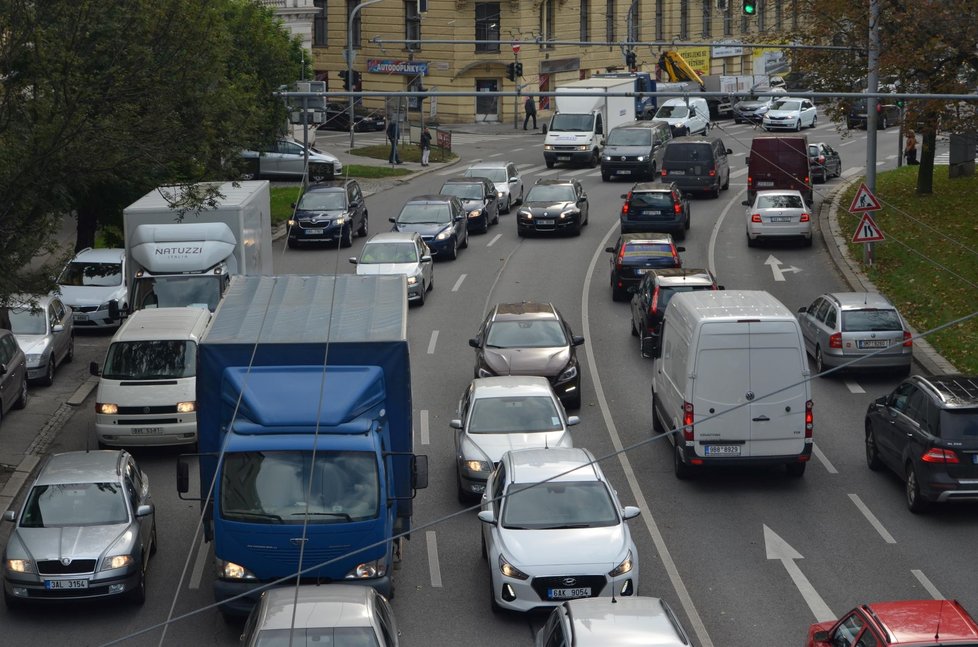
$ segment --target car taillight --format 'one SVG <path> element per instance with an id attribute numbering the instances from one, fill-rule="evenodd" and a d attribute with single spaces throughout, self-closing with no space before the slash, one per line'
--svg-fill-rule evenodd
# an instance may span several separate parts
<path id="1" fill-rule="evenodd" d="M 877 113 L 881 113 L 882 107 L 881 109 L 881 104 L 878 102 L 877 101 L 876 108 Z"/>
<path id="2" fill-rule="evenodd" d="M 679 257 L 678 252 L 675 246 L 673 246 L 671 250 L 675 265 L 675 267 L 681 267 L 681 261 Z"/>
<path id="3" fill-rule="evenodd" d="M 684 402 L 683 405 L 683 436 L 685 441 L 693 441 L 694 439 L 693 427 L 694 415 L 694 409 L 692 403 Z"/>
<path id="4" fill-rule="evenodd" d="M 810 186 L 810 180 L 809 176 L 806 176 L 804 180 L 806 187 L 809 186 Z"/>
<path id="5" fill-rule="evenodd" d="M 837 332 L 830 335 L 829 340 L 829 348 L 842 349 L 842 337 L 841 333 Z"/>
<path id="6" fill-rule="evenodd" d="M 903 347 L 913 347 L 912 335 L 909 331 L 904 331 L 903 336 Z"/>
<path id="7" fill-rule="evenodd" d="M 711 168 L 708 173 L 708 174 L 710 177 L 714 177 L 716 175 L 716 171 L 715 168 Z"/>
<path id="8" fill-rule="evenodd" d="M 800 217 L 800 222 L 809 222 L 810 220 L 810 215 L 807 213 L 802 213 Z"/>
<path id="9" fill-rule="evenodd" d="M 657 286 L 654 291 L 653 295 L 652 300 L 649 307 L 648 313 L 653 316 L 657 314 L 657 310 L 660 291 L 659 287 Z"/>
<path id="10" fill-rule="evenodd" d="M 820 155 L 818 159 L 819 164 L 823 164 L 825 161 L 825 157 L 824 155 Z"/>
<path id="11" fill-rule="evenodd" d="M 629 212 L 630 206 L 630 202 L 632 195 L 630 191 L 626 196 L 626 198 L 621 211 L 622 216 L 626 216 Z"/>
<path id="12" fill-rule="evenodd" d="M 681 214 L 682 210 L 682 206 L 679 202 L 675 202 L 674 205 L 674 213 L 679 214 Z"/>
<path id="13" fill-rule="evenodd" d="M 661 171 L 661 176 L 664 177 L 666 176 L 668 172 L 666 168 L 664 166 Z"/>
<path id="14" fill-rule="evenodd" d="M 617 257 L 616 258 L 616 268 L 621 271 L 623 264 L 623 260 L 625 252 L 625 245 L 623 244 L 620 249 Z"/>
<path id="15" fill-rule="evenodd" d="M 761 223 L 762 221 L 761 215 L 757 213 L 751 215 L 751 222 L 757 223 Z"/>
<path id="16" fill-rule="evenodd" d="M 808 439 L 812 438 L 813 434 L 813 400 L 807 400 L 805 407 L 805 438 Z"/>
<path id="17" fill-rule="evenodd" d="M 959 464 L 959 458 L 953 450 L 935 447 L 926 451 L 921 457 L 921 461 L 928 463 L 940 463 Z"/>

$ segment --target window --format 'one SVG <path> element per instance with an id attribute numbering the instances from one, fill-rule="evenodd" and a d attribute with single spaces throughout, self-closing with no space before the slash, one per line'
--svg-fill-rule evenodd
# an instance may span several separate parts
<path id="1" fill-rule="evenodd" d="M 775 10 L 775 24 L 774 26 L 776 30 L 781 31 L 783 30 L 783 0 L 774 0 Z"/>
<path id="2" fill-rule="evenodd" d="M 314 5 L 317 11 L 314 15 L 313 26 L 313 46 L 328 46 L 328 37 L 326 4 L 327 0 L 314 0 Z"/>
<path id="3" fill-rule="evenodd" d="M 615 29 L 615 0 L 606 0 L 606 41 L 612 41 L 616 40 Z"/>
<path id="4" fill-rule="evenodd" d="M 766 25 L 765 16 L 767 8 L 765 0 L 757 0 L 757 19 L 758 31 L 762 32 L 766 29 Z"/>
<path id="5" fill-rule="evenodd" d="M 475 39 L 485 41 L 500 40 L 500 3 L 476 3 L 475 8 Z M 475 52 L 499 52 L 500 48 L 498 43 L 482 43 L 476 44 Z"/>
<path id="6" fill-rule="evenodd" d="M 689 0 L 679 0 L 679 37 L 685 41 L 689 37 Z"/>
<path id="7" fill-rule="evenodd" d="M 712 4 L 713 0 L 702 0 L 703 17 L 702 28 L 702 36 L 707 37 L 711 36 L 712 10 Z"/>
<path id="8" fill-rule="evenodd" d="M 541 49 L 551 49 L 555 46 L 546 42 L 555 40 L 555 0 L 544 0 L 540 7 L 539 26 L 544 44 L 541 45 Z"/>
<path id="9" fill-rule="evenodd" d="M 629 15 L 629 25 L 630 31 L 628 35 L 628 40 L 631 42 L 637 42 L 641 40 L 641 2 L 633 2 L 630 8 Z M 637 46 L 630 46 L 631 49 Z"/>
<path id="10" fill-rule="evenodd" d="M 357 49 L 361 47 L 361 13 L 359 10 L 356 14 L 352 24 L 352 42 L 351 47 Z M 347 23 L 349 26 L 349 18 L 353 13 L 354 9 L 360 4 L 360 0 L 347 0 Z"/>
<path id="11" fill-rule="evenodd" d="M 589 17 L 590 11 L 589 4 L 589 0 L 581 0 L 580 17 L 580 23 L 579 40 L 584 41 L 590 41 L 589 22 Z"/>
<path id="12" fill-rule="evenodd" d="M 416 0 L 405 0 L 405 40 L 418 42 L 406 43 L 406 49 L 416 51 L 421 50 L 421 17 L 418 11 L 418 5 Z"/>
<path id="13" fill-rule="evenodd" d="M 723 15 L 723 33 L 725 36 L 729 36 L 733 34 L 733 23 L 732 10 L 733 0 L 729 0 Z"/>
<path id="14" fill-rule="evenodd" d="M 656 40 L 664 40 L 664 0 L 656 0 L 655 11 L 655 36 Z"/>

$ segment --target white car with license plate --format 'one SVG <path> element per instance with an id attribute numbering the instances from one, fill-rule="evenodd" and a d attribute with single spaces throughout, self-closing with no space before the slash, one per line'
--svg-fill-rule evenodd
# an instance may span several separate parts
<path id="1" fill-rule="evenodd" d="M 812 245 L 812 221 L 810 209 L 799 191 L 793 190 L 764 190 L 757 192 L 753 204 L 745 200 L 742 204 L 748 207 L 746 211 L 746 231 L 748 246 L 755 246 L 760 239 L 801 239 L 806 246 Z"/>
<path id="2" fill-rule="evenodd" d="M 492 181 L 496 189 L 501 212 L 509 213 L 513 205 L 522 204 L 525 190 L 523 178 L 516 164 L 510 161 L 486 161 L 473 164 L 462 174 L 467 177 L 485 177 Z"/>
<path id="3" fill-rule="evenodd" d="M 788 130 L 799 131 L 805 127 L 815 127 L 817 120 L 817 111 L 811 100 L 800 98 L 787 97 L 774 100 L 762 119 L 762 129 L 767 130 Z"/>
<path id="4" fill-rule="evenodd" d="M 488 560 L 490 601 L 493 611 L 504 609 L 523 612 L 555 606 L 569 599 L 600 597 L 629 597 L 637 594 L 639 583 L 639 559 L 626 520 L 636 517 L 640 509 L 632 506 L 622 507 L 592 454 L 583 448 L 517 449 L 506 452 L 489 478 L 479 517 L 482 524 L 482 556 Z"/>

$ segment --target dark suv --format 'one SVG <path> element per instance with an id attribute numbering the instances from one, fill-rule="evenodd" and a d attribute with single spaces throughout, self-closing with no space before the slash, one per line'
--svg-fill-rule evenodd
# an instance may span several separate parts
<path id="1" fill-rule="evenodd" d="M 673 295 L 682 292 L 723 289 L 717 283 L 715 277 L 706 269 L 673 268 L 656 270 L 646 273 L 638 286 L 634 291 L 631 302 L 631 335 L 639 337 L 639 346 L 642 356 L 647 358 L 654 356 L 659 343 L 662 323 L 667 306 Z"/>
<path id="2" fill-rule="evenodd" d="M 589 201 L 581 183 L 577 178 L 559 179 L 544 178 L 537 181 L 527 194 L 517 213 L 517 234 L 523 236 L 532 232 L 538 233 L 563 231 L 576 235 L 580 235 L 582 227 L 588 224 Z"/>
<path id="3" fill-rule="evenodd" d="M 669 233 L 632 233 L 621 235 L 614 246 L 607 247 L 605 251 L 612 254 L 610 261 L 611 268 L 610 279 L 613 301 L 625 301 L 631 293 L 629 289 L 637 286 L 646 273 L 658 269 L 682 267 L 679 252 L 685 251 L 684 247 L 677 247 Z"/>
<path id="4" fill-rule="evenodd" d="M 878 130 L 885 130 L 891 125 L 897 125 L 900 121 L 901 108 L 895 102 L 881 97 L 877 102 L 876 106 Z M 866 99 L 855 99 L 850 105 L 847 111 L 846 122 L 848 129 L 867 128 L 868 119 Z"/>
<path id="5" fill-rule="evenodd" d="M 886 466 L 906 481 L 905 491 L 908 508 L 915 513 L 925 511 L 932 502 L 961 501 L 978 501 L 978 377 L 953 374 L 930 377 L 915 375 L 905 380 L 890 394 L 877 399 L 869 405 L 865 421 L 866 464 L 874 471 Z"/>
<path id="6" fill-rule="evenodd" d="M 669 142 L 665 147 L 661 164 L 661 182 L 675 182 L 685 192 L 704 192 L 717 199 L 721 191 L 729 188 L 730 176 L 729 156 L 733 152 L 719 139 L 683 137 Z"/>
<path id="7" fill-rule="evenodd" d="M 640 232 L 671 232 L 679 239 L 685 238 L 686 232 L 690 227 L 690 208 L 688 199 L 675 183 L 668 184 L 648 182 L 634 185 L 628 193 L 621 196 L 624 201 L 620 215 L 621 233 Z"/>
<path id="8" fill-rule="evenodd" d="M 360 186 L 354 179 L 323 181 L 310 186 L 303 194 L 297 203 L 292 205 L 294 212 L 293 216 L 288 222 L 288 247 L 293 248 L 302 243 L 309 242 L 338 242 L 343 248 L 352 246 L 353 235 L 366 236 L 368 232 L 368 212 Z"/>
<path id="9" fill-rule="evenodd" d="M 476 349 L 475 378 L 509 375 L 530 375 L 546 377 L 557 395 L 567 409 L 578 409 L 581 404 L 581 375 L 575 348 L 585 342 L 583 337 L 573 335 L 567 322 L 551 303 L 523 303 L 497 304 L 487 315 L 474 338 L 469 339 L 469 345 Z"/>

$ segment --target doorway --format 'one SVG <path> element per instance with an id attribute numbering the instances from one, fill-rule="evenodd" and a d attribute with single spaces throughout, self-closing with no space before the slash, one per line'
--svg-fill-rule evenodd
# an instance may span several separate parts
<path id="1" fill-rule="evenodd" d="M 476 120 L 480 122 L 496 122 L 499 120 L 498 106 L 498 97 L 494 96 L 484 96 L 480 93 L 498 91 L 498 79 L 476 79 L 476 92 L 481 94 L 476 95 Z"/>

